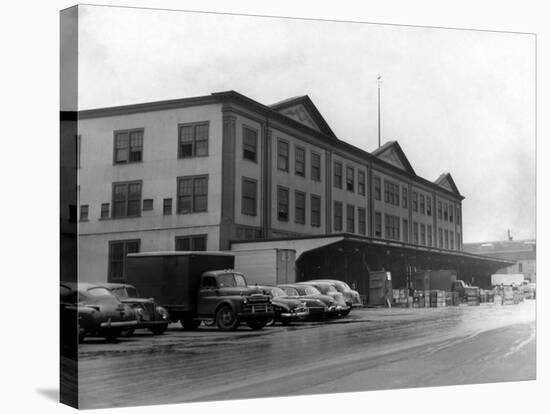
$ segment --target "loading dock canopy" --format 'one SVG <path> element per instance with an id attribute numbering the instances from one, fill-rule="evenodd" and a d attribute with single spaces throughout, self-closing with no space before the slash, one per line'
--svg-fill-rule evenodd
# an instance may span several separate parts
<path id="1" fill-rule="evenodd" d="M 291 238 L 261 240 L 250 242 L 231 242 L 231 251 L 247 251 L 271 249 L 277 249 L 296 250 L 296 260 L 305 252 L 343 241 L 345 237 L 344 235 L 328 236 L 323 235 L 322 237 L 315 236 L 303 238 Z"/>

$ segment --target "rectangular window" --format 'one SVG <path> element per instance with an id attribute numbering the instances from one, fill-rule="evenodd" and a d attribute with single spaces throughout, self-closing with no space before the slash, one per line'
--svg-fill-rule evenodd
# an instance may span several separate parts
<path id="1" fill-rule="evenodd" d="M 283 221 L 288 221 L 289 215 L 289 192 L 288 188 L 278 187 L 277 197 L 278 213 L 278 220 Z"/>
<path id="2" fill-rule="evenodd" d="M 144 199 L 143 202 L 143 211 L 153 210 L 154 203 L 153 199 Z"/>
<path id="3" fill-rule="evenodd" d="M 354 171 L 353 167 L 346 166 L 346 189 L 351 192 L 354 192 Z"/>
<path id="4" fill-rule="evenodd" d="M 443 248 L 443 232 L 442 228 L 438 228 L 438 230 L 439 248 Z"/>
<path id="5" fill-rule="evenodd" d="M 408 208 L 408 189 L 405 187 L 403 187 L 402 190 L 402 207 L 404 208 Z"/>
<path id="6" fill-rule="evenodd" d="M 358 233 L 362 235 L 366 235 L 366 209 L 364 208 L 358 207 Z"/>
<path id="7" fill-rule="evenodd" d="M 444 205 L 444 220 L 447 221 L 448 221 L 448 205 L 446 202 Z"/>
<path id="8" fill-rule="evenodd" d="M 438 201 L 438 219 L 442 220 L 442 202 L 440 201 Z"/>
<path id="9" fill-rule="evenodd" d="M 378 176 L 374 176 L 374 199 L 380 201 L 381 199 L 381 178 Z"/>
<path id="10" fill-rule="evenodd" d="M 295 191 L 295 222 L 299 224 L 305 224 L 305 214 L 306 194 L 302 192 L 298 191 Z"/>
<path id="11" fill-rule="evenodd" d="M 414 244 L 419 244 L 419 225 L 417 222 L 413 222 L 413 230 Z"/>
<path id="12" fill-rule="evenodd" d="M 246 215 L 257 216 L 257 181 L 252 179 L 244 178 L 243 176 L 242 183 L 242 214 Z"/>
<path id="13" fill-rule="evenodd" d="M 386 239 L 393 240 L 400 240 L 400 218 L 396 216 L 385 214 L 385 231 Z"/>
<path id="14" fill-rule="evenodd" d="M 100 218 L 105 219 L 105 218 L 109 218 L 110 208 L 110 204 L 108 203 L 102 203 L 101 205 L 101 209 Z"/>
<path id="15" fill-rule="evenodd" d="M 365 181 L 366 183 L 365 175 L 365 171 L 361 170 L 358 170 L 358 194 L 363 196 L 366 194 L 366 190 Z"/>
<path id="16" fill-rule="evenodd" d="M 418 212 L 418 193 L 413 191 L 412 194 L 412 208 L 414 212 Z"/>
<path id="17" fill-rule="evenodd" d="M 427 196 L 426 201 L 426 214 L 429 216 L 431 216 L 432 208 L 431 197 Z"/>
<path id="18" fill-rule="evenodd" d="M 312 152 L 311 155 L 311 179 L 314 181 L 321 181 L 321 158 L 319 154 L 317 153 Z"/>
<path id="19" fill-rule="evenodd" d="M 301 147 L 297 146 L 295 146 L 295 174 L 304 177 L 305 175 L 306 162 L 305 157 L 305 149 Z"/>
<path id="20" fill-rule="evenodd" d="M 381 220 L 382 222 L 382 217 L 380 212 L 375 212 L 374 219 L 374 233 L 375 237 L 381 238 L 382 236 L 382 225 Z"/>
<path id="21" fill-rule="evenodd" d="M 87 221 L 88 219 L 89 206 L 87 205 L 81 205 L 80 208 L 80 221 Z"/>
<path id="22" fill-rule="evenodd" d="M 193 176 L 191 177 L 179 177 L 177 180 L 177 214 L 188 214 L 198 212 L 207 212 L 208 192 L 208 176 Z"/>
<path id="23" fill-rule="evenodd" d="M 449 221 L 452 222 L 453 222 L 453 219 L 454 205 L 451 204 L 449 207 Z"/>
<path id="24" fill-rule="evenodd" d="M 433 230 L 431 225 L 428 225 L 427 228 L 427 245 L 430 247 L 434 246 L 433 245 Z"/>
<path id="25" fill-rule="evenodd" d="M 334 187 L 342 189 L 342 164 L 338 162 L 334 162 Z"/>
<path id="26" fill-rule="evenodd" d="M 141 162 L 142 161 L 143 143 L 143 129 L 135 130 L 116 131 L 114 137 L 114 164 Z"/>
<path id="27" fill-rule="evenodd" d="M 198 123 L 179 125 L 178 148 L 178 158 L 184 158 L 206 156 L 208 155 L 209 124 L 209 122 L 201 122 Z"/>
<path id="28" fill-rule="evenodd" d="M 385 202 L 389 204 L 399 206 L 399 186 L 390 181 L 384 180 Z"/>
<path id="29" fill-rule="evenodd" d="M 277 147 L 277 152 L 278 156 L 277 161 L 277 167 L 279 170 L 288 172 L 289 168 L 289 146 L 288 142 L 280 140 L 278 140 Z"/>
<path id="30" fill-rule="evenodd" d="M 130 217 L 138 217 L 141 213 L 141 201 L 142 181 L 131 182 L 113 183 L 113 189 L 112 206 L 113 204 L 112 215 L 113 218 Z"/>
<path id="31" fill-rule="evenodd" d="M 334 201 L 334 230 L 338 232 L 342 231 L 343 227 L 343 206 L 341 202 Z"/>
<path id="32" fill-rule="evenodd" d="M 179 236 L 175 237 L 175 251 L 206 251 L 207 241 L 207 235 L 194 235 L 190 236 Z"/>
<path id="33" fill-rule="evenodd" d="M 113 241 L 109 242 L 109 259 L 108 282 L 124 282 L 126 277 L 125 271 L 127 254 L 134 253 L 138 253 L 140 249 L 140 240 L 125 240 L 121 241 Z"/>
<path id="34" fill-rule="evenodd" d="M 449 247 L 449 231 L 446 229 L 444 230 L 445 234 L 445 249 L 448 249 Z"/>
<path id="35" fill-rule="evenodd" d="M 425 197 L 422 193 L 420 196 L 420 212 L 421 214 L 425 214 Z"/>
<path id="36" fill-rule="evenodd" d="M 426 245 L 426 225 L 422 223 L 420 226 L 420 241 L 422 245 Z"/>
<path id="37" fill-rule="evenodd" d="M 406 219 L 402 219 L 403 237 L 403 242 L 409 242 L 409 235 L 408 220 Z"/>
<path id="38" fill-rule="evenodd" d="M 164 198 L 163 201 L 163 215 L 171 215 L 172 213 L 172 198 Z"/>
<path id="39" fill-rule="evenodd" d="M 354 233 L 355 231 L 355 207 L 352 205 L 347 205 L 346 208 L 346 232 L 350 233 Z"/>
<path id="40" fill-rule="evenodd" d="M 453 250 L 454 250 L 454 232 L 452 231 L 450 231 L 450 249 Z"/>
<path id="41" fill-rule="evenodd" d="M 256 130 L 243 126 L 243 158 L 257 163 L 257 138 L 258 134 Z"/>
<path id="42" fill-rule="evenodd" d="M 314 227 L 320 227 L 321 223 L 321 198 L 317 196 L 313 195 L 311 195 L 311 226 Z"/>

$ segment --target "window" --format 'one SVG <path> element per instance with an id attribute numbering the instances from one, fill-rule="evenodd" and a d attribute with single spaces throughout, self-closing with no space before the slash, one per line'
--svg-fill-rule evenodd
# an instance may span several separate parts
<path id="1" fill-rule="evenodd" d="M 442 205 L 441 201 L 438 201 L 438 219 L 442 220 Z"/>
<path id="2" fill-rule="evenodd" d="M 186 214 L 198 212 L 207 212 L 208 192 L 208 176 L 193 176 L 191 177 L 179 177 L 177 180 L 177 214 Z"/>
<path id="3" fill-rule="evenodd" d="M 352 205 L 347 205 L 346 216 L 346 231 L 350 233 L 354 233 L 355 231 L 355 207 Z"/>
<path id="4" fill-rule="evenodd" d="M 289 168 L 289 146 L 288 142 L 280 140 L 278 140 L 277 149 L 278 158 L 277 159 L 277 168 L 280 170 L 288 172 Z"/>
<path id="5" fill-rule="evenodd" d="M 299 224 L 305 224 L 305 204 L 306 194 L 302 192 L 298 191 L 295 191 L 295 222 Z"/>
<path id="6" fill-rule="evenodd" d="M 353 167 L 348 167 L 350 166 L 346 167 L 346 189 L 349 191 L 354 192 L 354 171 Z"/>
<path id="7" fill-rule="evenodd" d="M 283 221 L 288 221 L 289 205 L 289 189 L 282 187 L 278 187 L 278 194 L 277 198 L 278 210 L 278 220 Z"/>
<path id="8" fill-rule="evenodd" d="M 453 250 L 454 250 L 454 232 L 452 231 L 450 231 L 450 249 Z"/>
<path id="9" fill-rule="evenodd" d="M 518 273 L 523 273 L 523 263 L 518 263 Z"/>
<path id="10" fill-rule="evenodd" d="M 243 125 L 243 158 L 251 161 L 256 162 L 257 160 L 257 131 L 247 127 Z"/>
<path id="11" fill-rule="evenodd" d="M 320 227 L 321 223 L 321 198 L 317 196 L 313 195 L 311 195 L 311 226 L 316 227 Z"/>
<path id="12" fill-rule="evenodd" d="M 381 220 L 382 222 L 382 217 L 380 212 L 375 212 L 374 219 L 374 233 L 375 237 L 379 237 L 380 238 L 382 237 L 382 233 L 381 231 L 382 225 Z"/>
<path id="13" fill-rule="evenodd" d="M 247 227 L 239 226 L 237 229 L 237 238 L 240 240 L 256 240 L 261 238 L 262 234 L 262 233 L 261 229 L 251 227 Z"/>
<path id="14" fill-rule="evenodd" d="M 198 123 L 179 125 L 178 150 L 178 158 L 184 158 L 206 156 L 208 155 L 209 122 L 201 122 Z"/>
<path id="15" fill-rule="evenodd" d="M 175 237 L 175 251 L 206 251 L 207 241 L 207 235 L 194 235 L 190 236 L 179 236 Z"/>
<path id="16" fill-rule="evenodd" d="M 120 282 L 124 281 L 126 276 L 125 271 L 126 260 L 127 254 L 140 252 L 140 240 L 124 240 L 122 241 L 113 241 L 109 242 L 109 259 L 108 282 Z"/>
<path id="17" fill-rule="evenodd" d="M 358 233 L 362 235 L 366 235 L 366 209 L 364 208 L 359 207 L 358 210 Z"/>
<path id="18" fill-rule="evenodd" d="M 113 207 L 112 214 L 112 218 L 131 217 L 135 217 L 141 215 L 141 198 L 142 184 L 141 181 L 134 182 L 113 183 L 113 198 L 112 203 Z"/>
<path id="19" fill-rule="evenodd" d="M 143 129 L 139 130 L 133 130 L 119 131 L 115 132 L 114 145 L 115 148 L 114 153 L 114 164 L 140 162 L 142 161 L 143 143 Z"/>
<path id="20" fill-rule="evenodd" d="M 81 205 L 80 208 L 80 221 L 87 221 L 88 219 L 89 206 L 87 205 Z"/>
<path id="21" fill-rule="evenodd" d="M 342 164 L 337 162 L 334 162 L 334 187 L 342 189 Z"/>
<path id="22" fill-rule="evenodd" d="M 374 176 L 374 196 L 375 200 L 381 200 L 381 178 L 378 176 Z"/>
<path id="23" fill-rule="evenodd" d="M 448 205 L 446 202 L 444 205 L 444 220 L 447 221 L 448 221 Z"/>
<path id="24" fill-rule="evenodd" d="M 449 247 L 449 232 L 447 229 L 443 232 L 445 232 L 445 249 L 448 249 Z"/>
<path id="25" fill-rule="evenodd" d="M 443 232 L 442 228 L 438 228 L 438 230 L 439 248 L 443 248 Z"/>
<path id="26" fill-rule="evenodd" d="M 413 222 L 413 240 L 415 244 L 419 244 L 419 225 L 417 222 Z"/>
<path id="27" fill-rule="evenodd" d="M 242 214 L 246 215 L 257 216 L 257 181 L 252 179 L 244 178 L 243 176 L 242 183 Z"/>
<path id="28" fill-rule="evenodd" d="M 457 225 L 460 225 L 460 219 L 461 215 L 460 214 L 460 209 L 458 206 L 456 209 L 456 221 Z"/>
<path id="29" fill-rule="evenodd" d="M 172 198 L 164 198 L 163 201 L 163 215 L 171 215 L 172 213 Z"/>
<path id="30" fill-rule="evenodd" d="M 385 180 L 384 180 L 385 202 L 390 204 L 399 206 L 399 186 L 389 181 Z"/>
<path id="31" fill-rule="evenodd" d="M 454 209 L 454 205 L 451 204 L 449 207 L 449 221 L 452 222 L 453 222 L 453 215 Z"/>
<path id="32" fill-rule="evenodd" d="M 385 214 L 385 231 L 386 239 L 395 240 L 400 240 L 400 218 L 396 216 Z"/>
<path id="33" fill-rule="evenodd" d="M 295 174 L 304 177 L 305 175 L 305 149 L 301 147 L 296 146 L 295 149 Z"/>
<path id="34" fill-rule="evenodd" d="M 420 212 L 421 214 L 425 214 L 425 197 L 422 193 L 420 196 Z"/>
<path id="35" fill-rule="evenodd" d="M 337 231 L 342 231 L 343 225 L 343 219 L 342 217 L 343 213 L 342 209 L 343 209 L 342 203 L 340 202 L 335 201 L 334 204 L 334 230 Z"/>
<path id="36" fill-rule="evenodd" d="M 418 212 L 418 193 L 413 191 L 412 194 L 412 207 L 414 212 Z"/>
<path id="37" fill-rule="evenodd" d="M 311 179 L 315 181 L 321 181 L 321 158 L 319 154 L 317 153 L 312 152 L 311 155 Z"/>
<path id="38" fill-rule="evenodd" d="M 402 207 L 404 208 L 408 208 L 408 189 L 405 187 L 403 187 L 402 190 Z"/>
<path id="39" fill-rule="evenodd" d="M 102 203 L 101 205 L 101 209 L 100 218 L 104 219 L 109 217 L 109 213 L 110 205 L 109 203 Z"/>
<path id="40" fill-rule="evenodd" d="M 431 197 L 427 196 L 426 203 L 426 214 L 429 216 L 431 216 L 432 208 Z"/>
<path id="41" fill-rule="evenodd" d="M 152 210 L 153 210 L 153 199 L 144 199 L 143 202 L 143 211 Z"/>
<path id="42" fill-rule="evenodd" d="M 405 242 L 409 242 L 409 237 L 408 220 L 406 219 L 402 219 L 403 235 L 403 241 Z"/>
<path id="43" fill-rule="evenodd" d="M 431 225 L 428 225 L 427 228 L 427 245 L 430 247 L 434 246 L 433 245 L 433 230 Z"/>
<path id="44" fill-rule="evenodd" d="M 361 170 L 358 170 L 358 194 L 363 196 L 366 194 L 365 177 L 365 171 Z"/>
<path id="45" fill-rule="evenodd" d="M 426 245 L 426 225 L 422 223 L 420 226 L 420 241 L 422 245 Z"/>

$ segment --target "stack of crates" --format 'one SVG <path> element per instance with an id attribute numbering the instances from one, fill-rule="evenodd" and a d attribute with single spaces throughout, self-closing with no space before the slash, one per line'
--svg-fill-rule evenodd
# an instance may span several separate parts
<path id="1" fill-rule="evenodd" d="M 479 295 L 479 291 L 476 287 L 476 289 L 472 288 L 467 288 L 466 293 L 465 291 L 467 304 L 470 306 L 477 306 L 480 304 Z"/>
<path id="2" fill-rule="evenodd" d="M 408 289 L 393 289 L 393 304 L 395 305 L 402 306 L 406 306 L 408 301 Z"/>
<path id="3" fill-rule="evenodd" d="M 511 286 L 505 286 L 502 290 L 502 304 L 504 305 L 513 304 L 514 302 L 514 294 L 513 290 Z"/>
<path id="4" fill-rule="evenodd" d="M 486 290 L 480 289 L 479 297 L 479 301 L 482 303 L 486 303 L 488 301 L 488 297 L 487 292 Z"/>
<path id="5" fill-rule="evenodd" d="M 431 290 L 430 293 L 430 307 L 445 307 L 446 305 L 446 296 L 445 291 L 441 290 Z"/>
<path id="6" fill-rule="evenodd" d="M 413 308 L 424 308 L 425 306 L 425 294 L 423 290 L 414 290 L 413 295 Z M 429 299 L 428 301 L 428 307 L 429 305 Z"/>

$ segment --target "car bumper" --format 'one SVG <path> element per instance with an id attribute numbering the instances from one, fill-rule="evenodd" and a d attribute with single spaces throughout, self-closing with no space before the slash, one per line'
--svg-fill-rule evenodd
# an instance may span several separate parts
<path id="1" fill-rule="evenodd" d="M 140 321 L 136 324 L 138 329 L 143 328 L 150 328 L 158 326 L 166 325 L 170 324 L 168 320 L 155 320 L 151 321 Z"/>
<path id="2" fill-rule="evenodd" d="M 302 320 L 308 317 L 310 312 L 306 311 L 302 311 L 304 312 L 293 312 L 295 313 L 287 312 L 281 313 L 279 316 L 281 320 L 286 320 L 290 321 L 297 320 Z"/>
<path id="3" fill-rule="evenodd" d="M 100 324 L 100 328 L 102 329 L 115 328 L 119 328 L 136 327 L 138 323 L 137 321 L 113 321 L 115 322 L 108 320 L 110 321 L 103 322 Z"/>
<path id="4" fill-rule="evenodd" d="M 245 313 L 238 313 L 237 317 L 239 321 L 240 321 L 263 320 L 268 321 L 274 318 L 274 316 L 275 316 L 273 312 L 247 312 Z"/>

